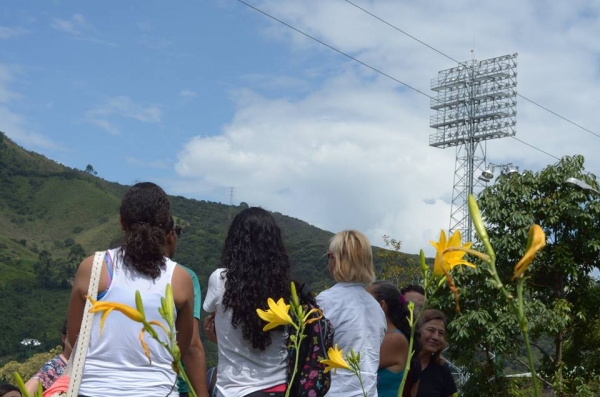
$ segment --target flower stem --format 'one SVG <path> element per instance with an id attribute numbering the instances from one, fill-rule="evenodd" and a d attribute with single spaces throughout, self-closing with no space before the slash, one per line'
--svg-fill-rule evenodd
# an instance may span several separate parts
<path id="1" fill-rule="evenodd" d="M 360 367 L 356 368 L 353 364 L 353 368 L 352 370 L 357 377 L 358 377 L 364 397 L 368 397 L 364 387 L 361 374 Z"/>
<path id="2" fill-rule="evenodd" d="M 300 326 L 296 328 L 296 336 L 294 341 L 295 357 L 294 369 L 289 383 L 286 389 L 285 397 L 289 397 L 291 391 L 291 387 L 293 383 L 298 370 L 298 363 L 300 351 L 299 351 L 302 340 L 303 333 L 305 326 L 302 322 Z"/>
<path id="3" fill-rule="evenodd" d="M 532 381 L 534 389 L 535 397 L 541 397 L 537 376 L 533 359 L 532 351 L 529 339 L 527 319 L 524 312 L 524 305 L 523 292 L 524 278 L 519 278 L 517 286 L 518 308 L 519 322 L 520 330 L 523 335 L 525 343 L 529 364 L 532 377 Z"/>

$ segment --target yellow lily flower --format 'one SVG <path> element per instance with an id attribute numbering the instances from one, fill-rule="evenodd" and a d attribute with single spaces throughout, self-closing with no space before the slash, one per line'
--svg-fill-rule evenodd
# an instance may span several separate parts
<path id="1" fill-rule="evenodd" d="M 333 348 L 329 348 L 327 353 L 329 358 L 327 359 L 320 360 L 320 363 L 327 365 L 324 371 L 326 373 L 333 369 L 334 369 L 334 374 L 338 368 L 343 369 L 351 370 L 351 368 L 344 358 L 343 355 L 343 350 L 339 349 L 337 343 Z"/>
<path id="2" fill-rule="evenodd" d="M 526 270 L 532 262 L 537 252 L 546 245 L 546 239 L 545 234 L 542 228 L 539 225 L 535 224 L 530 227 L 526 253 L 516 265 L 514 269 L 514 273 L 512 279 L 523 277 L 523 275 Z"/>
<path id="3" fill-rule="evenodd" d="M 85 297 L 92 303 L 92 307 L 90 309 L 90 313 L 102 312 L 100 323 L 100 335 L 101 335 L 106 319 L 110 313 L 114 310 L 118 311 L 122 313 L 132 320 L 138 322 L 142 323 L 145 319 L 143 314 L 139 311 L 131 307 L 124 304 L 112 302 L 108 302 L 98 301 L 94 299 L 89 295 Z"/>
<path id="4" fill-rule="evenodd" d="M 434 264 L 433 275 L 444 275 L 457 266 L 463 265 L 475 268 L 475 265 L 463 259 L 467 252 L 460 250 L 448 250 L 449 248 L 458 247 L 469 249 L 472 245 L 471 241 L 461 246 L 461 236 L 459 231 L 455 231 L 448 241 L 446 238 L 446 234 L 442 229 L 440 236 L 439 242 L 430 242 L 436 249 L 436 256 Z"/>
<path id="5" fill-rule="evenodd" d="M 263 329 L 265 332 L 281 325 L 295 325 L 295 324 L 289 314 L 290 305 L 285 304 L 284 298 L 280 298 L 276 303 L 272 298 L 268 298 L 268 302 L 269 310 L 265 311 L 260 309 L 256 309 L 258 316 L 262 319 L 267 322 L 267 323 Z"/>

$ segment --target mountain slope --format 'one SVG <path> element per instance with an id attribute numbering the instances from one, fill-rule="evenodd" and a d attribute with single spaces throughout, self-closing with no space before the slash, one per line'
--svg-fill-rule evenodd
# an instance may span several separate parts
<path id="1" fill-rule="evenodd" d="M 128 187 L 106 181 L 82 171 L 66 167 L 20 147 L 0 132 L 0 317 L 11 319 L 0 339 L 0 364 L 3 356 L 16 354 L 21 348 L 18 341 L 30 337 L 39 339 L 44 349 L 55 346 L 59 340 L 59 331 L 66 314 L 69 293 L 68 280 L 83 255 L 105 249 L 121 236 L 118 215 L 121 198 Z M 220 256 L 230 218 L 247 206 L 245 203 L 232 207 L 221 204 L 172 196 L 171 200 L 173 216 L 184 228 L 175 259 L 196 271 L 203 289 L 207 286 L 208 277 L 219 264 Z M 332 234 L 314 227 L 302 221 L 275 213 L 276 218 L 282 230 L 290 255 L 294 276 L 311 284 L 316 291 L 331 283 L 323 256 Z M 44 277 L 44 273 L 53 273 L 52 277 Z"/>

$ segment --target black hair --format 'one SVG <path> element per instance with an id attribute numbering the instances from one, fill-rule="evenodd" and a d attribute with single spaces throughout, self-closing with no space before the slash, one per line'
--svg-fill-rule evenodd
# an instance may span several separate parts
<path id="1" fill-rule="evenodd" d="M 154 183 L 144 182 L 135 185 L 128 190 L 121 203 L 120 212 L 125 231 L 124 241 L 122 246 L 123 260 L 125 265 L 154 279 L 159 277 L 165 265 L 164 249 L 166 242 L 166 236 L 169 230 L 170 212 L 170 202 L 164 190 Z"/>
<path id="2" fill-rule="evenodd" d="M 8 392 L 15 391 L 19 392 L 20 394 L 20 390 L 17 387 L 10 384 L 0 384 L 0 397 L 1 397 L 8 393 Z"/>
<path id="3" fill-rule="evenodd" d="M 416 292 L 422 295 L 425 295 L 425 291 L 423 287 L 419 285 L 416 285 L 410 284 L 400 290 L 401 294 L 404 295 L 408 292 Z"/>
<path id="4" fill-rule="evenodd" d="M 377 301 L 385 301 L 388 311 L 387 315 L 394 325 L 408 338 L 410 338 L 410 326 L 407 319 L 410 313 L 398 287 L 388 281 L 377 280 L 372 285 L 371 292 Z"/>
<path id="5" fill-rule="evenodd" d="M 225 310 L 232 309 L 232 326 L 236 328 L 241 325 L 243 338 L 252 343 L 252 347 L 263 350 L 271 344 L 270 332 L 275 331 L 263 332 L 265 322 L 256 315 L 256 308 L 268 310 L 267 300 L 272 297 L 276 302 L 280 297 L 289 302 L 290 290 L 290 266 L 288 257 L 280 230 L 271 214 L 265 210 L 257 207 L 251 207 L 240 212 L 233 220 L 228 232 L 221 258 L 222 265 L 226 268 L 225 292 L 223 298 L 223 303 Z"/>
<path id="6" fill-rule="evenodd" d="M 68 329 L 67 326 L 68 324 L 66 319 L 63 324 L 62 331 L 62 336 L 65 337 L 67 336 Z M 61 342 L 61 346 L 64 352 L 65 348 L 65 343 L 63 342 Z"/>

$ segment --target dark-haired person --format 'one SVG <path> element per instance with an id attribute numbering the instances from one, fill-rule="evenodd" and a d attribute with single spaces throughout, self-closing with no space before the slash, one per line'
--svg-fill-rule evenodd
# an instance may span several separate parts
<path id="1" fill-rule="evenodd" d="M 447 319 L 442 311 L 431 309 L 424 311 L 419 323 L 420 341 L 420 349 L 416 363 L 420 365 L 420 369 L 414 368 L 418 373 L 418 381 L 409 388 L 412 396 L 419 397 L 450 397 L 457 392 L 457 389 L 449 367 L 441 355 L 446 346 L 446 331 Z M 409 376 L 409 379 L 414 377 Z"/>
<path id="2" fill-rule="evenodd" d="M 124 235 L 122 247 L 106 251 L 98 289 L 98 300 L 120 303 L 135 307 L 135 290 L 140 291 L 148 321 L 157 321 L 168 327 L 158 312 L 167 283 L 172 285 L 176 316 L 177 341 L 184 359 L 190 343 L 193 326 L 193 307 L 194 301 L 192 281 L 187 271 L 165 256 L 167 237 L 172 231 L 169 227 L 171 217 L 169 200 L 163 189 L 152 183 L 146 182 L 136 184 L 128 190 L 122 200 L 120 211 L 120 222 Z M 107 318 L 100 338 L 100 313 L 94 314 L 89 347 L 87 353 L 79 395 L 90 397 L 123 397 L 130 396 L 163 397 L 171 392 L 176 380 L 176 374 L 171 365 L 172 358 L 163 346 L 147 335 L 144 340 L 147 344 L 152 362 L 146 357 L 138 339 L 141 325 L 115 310 Z M 68 312 L 68 335 L 70 343 L 74 343 L 79 333 L 89 284 L 93 259 L 91 255 L 80 264 L 75 277 Z M 159 329 L 159 335 L 166 337 Z"/>
<path id="3" fill-rule="evenodd" d="M 361 375 L 367 396 L 377 397 L 377 373 L 379 365 L 380 347 L 386 331 L 386 321 L 384 313 L 380 306 L 366 290 L 366 286 L 375 280 L 371 245 L 366 236 L 356 230 L 345 230 L 332 237 L 328 253 L 328 270 L 336 282 L 333 287 L 320 293 L 316 298 L 318 304 L 335 329 L 334 343 L 346 353 L 352 349 L 361 355 Z M 349 371 L 338 371 L 331 376 L 331 386 L 327 394 L 328 397 L 362 397 L 363 393 L 357 377 Z"/>
<path id="4" fill-rule="evenodd" d="M 404 372 L 408 355 L 410 331 L 410 327 L 407 320 L 409 313 L 404 300 L 398 288 L 393 284 L 387 281 L 376 281 L 371 286 L 367 287 L 367 291 L 372 295 L 380 305 L 385 315 L 387 323 L 387 330 L 382 344 L 380 350 L 380 356 L 377 385 L 377 389 L 379 397 L 396 397 Z"/>
<path id="5" fill-rule="evenodd" d="M 287 372 L 286 362 L 287 354 L 285 333 L 279 327 L 263 333 L 265 322 L 256 315 L 256 308 L 268 310 L 267 298 L 290 300 L 290 265 L 280 230 L 271 214 L 260 208 L 252 207 L 242 211 L 234 218 L 228 232 L 221 259 L 222 268 L 217 269 L 210 277 L 203 308 L 210 313 L 215 313 L 214 322 L 209 319 L 205 324 L 209 328 L 208 335 L 216 330 L 216 336 L 218 348 L 217 395 L 225 397 L 257 396 L 284 396 L 286 388 Z"/>
<path id="6" fill-rule="evenodd" d="M 0 397 L 22 397 L 22 395 L 17 387 L 10 384 L 0 384 Z"/>
<path id="7" fill-rule="evenodd" d="M 183 360 L 184 367 L 191 383 L 198 397 L 208 397 L 206 381 L 205 354 L 199 331 L 201 299 L 201 290 L 197 275 L 194 271 L 180 264 L 189 274 L 192 280 L 194 292 L 194 321 L 192 337 L 188 352 Z M 176 225 L 172 217 L 168 226 L 171 231 L 167 236 L 167 243 L 165 249 L 166 256 L 171 259 L 174 257 L 178 242 L 183 230 L 181 226 Z M 180 397 L 188 397 L 190 392 L 188 385 L 180 376 L 177 380 L 177 386 Z"/>
<path id="8" fill-rule="evenodd" d="M 424 304 L 425 292 L 422 286 L 411 284 L 401 289 L 401 293 L 404 297 L 405 301 L 409 302 L 409 300 L 413 302 L 415 306 L 414 310 L 415 316 L 418 314 Z"/>
<path id="9" fill-rule="evenodd" d="M 25 386 L 30 395 L 33 395 L 38 389 L 38 384 L 41 383 L 44 390 L 48 389 L 56 382 L 58 378 L 62 376 L 66 369 L 68 360 L 71 353 L 71 346 L 67 339 L 67 321 L 64 321 L 62 331 L 62 352 L 44 364 L 40 370 L 30 379 L 26 382 Z"/>

